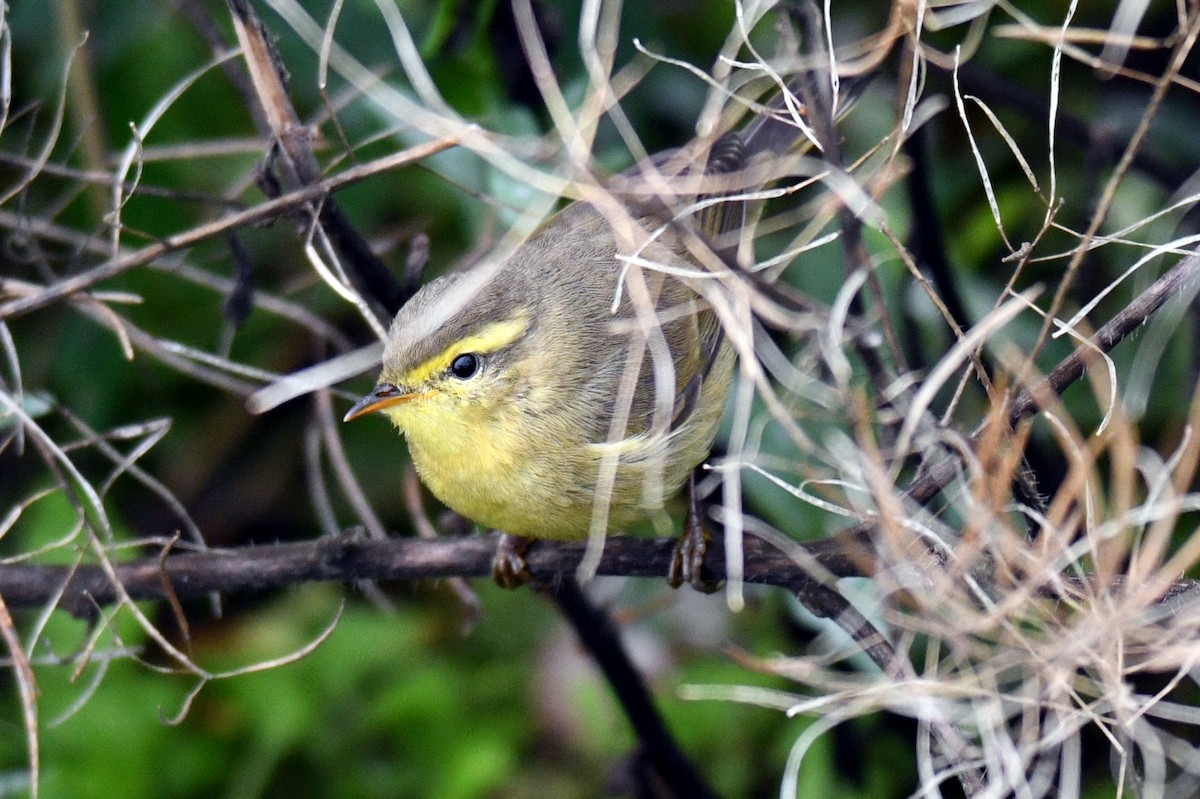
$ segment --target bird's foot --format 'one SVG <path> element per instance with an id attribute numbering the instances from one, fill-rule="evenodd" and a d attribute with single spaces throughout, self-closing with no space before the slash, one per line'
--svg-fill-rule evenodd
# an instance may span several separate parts
<path id="1" fill-rule="evenodd" d="M 696 590 L 708 594 L 714 593 L 723 587 L 725 580 L 708 575 L 704 562 L 710 537 L 702 526 L 698 532 L 686 529 L 676 542 L 668 574 L 668 583 L 676 589 L 686 582 Z"/>
<path id="2" fill-rule="evenodd" d="M 714 593 L 724 585 L 724 580 L 709 575 L 704 562 L 711 537 L 700 513 L 695 488 L 694 477 L 688 480 L 688 510 L 683 531 L 675 545 L 668 573 L 668 582 L 674 589 L 686 582 L 696 590 L 707 594 Z"/>
<path id="3" fill-rule="evenodd" d="M 531 582 L 533 578 L 524 555 L 535 540 L 531 537 L 513 535 L 506 533 L 502 533 L 493 559 L 491 572 L 493 580 L 501 587 L 507 589 L 514 589 Z"/>

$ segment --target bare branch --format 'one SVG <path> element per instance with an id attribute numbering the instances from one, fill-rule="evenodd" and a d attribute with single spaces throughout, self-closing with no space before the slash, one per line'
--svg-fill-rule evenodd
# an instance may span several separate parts
<path id="1" fill-rule="evenodd" d="M 349 169 L 342 173 L 244 210 L 165 238 L 157 243 L 116 258 L 77 275 L 61 279 L 39 292 L 0 305 L 0 319 L 14 318 L 45 307 L 86 289 L 101 281 L 152 262 L 172 253 L 233 230 L 273 218 L 283 213 L 319 199 L 339 189 L 380 173 L 409 165 L 450 147 L 456 143 L 454 139 L 447 137 L 416 146 Z M 0 278 L 0 290 L 4 290 L 4 281 Z"/>
<path id="2" fill-rule="evenodd" d="M 116 577 L 131 599 L 164 599 L 169 590 L 181 599 L 196 598 L 212 592 L 241 593 L 281 588 L 311 581 L 403 580 L 489 577 L 499 535 L 450 538 L 365 540 L 353 536 L 329 537 L 313 541 L 171 555 L 165 559 L 154 555 L 132 563 L 114 564 Z M 76 615 L 90 616 L 96 608 L 118 600 L 117 592 L 103 569 L 90 565 L 64 567 L 15 563 L 0 566 L 0 593 L 11 607 L 39 606 L 60 596 L 59 605 Z M 675 542 L 672 538 L 609 537 L 597 574 L 642 577 L 666 577 Z M 758 539 L 746 539 L 746 580 L 801 591 L 813 580 L 807 571 L 784 553 Z M 549 582 L 574 571 L 582 557 L 586 542 L 544 541 L 535 541 L 526 554 L 530 572 L 537 581 Z M 841 543 L 831 541 L 811 543 L 807 549 L 823 567 L 836 576 L 861 575 L 856 554 L 846 551 Z M 724 549 L 715 541 L 707 558 L 715 576 L 724 577 Z"/>

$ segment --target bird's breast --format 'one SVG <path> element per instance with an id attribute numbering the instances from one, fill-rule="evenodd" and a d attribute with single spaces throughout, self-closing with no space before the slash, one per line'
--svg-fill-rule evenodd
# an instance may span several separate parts
<path id="1" fill-rule="evenodd" d="M 426 408 L 407 414 L 400 425 L 407 439 L 411 456 L 422 480 L 439 500 L 461 515 L 481 525 L 519 535 L 560 538 L 572 538 L 586 536 L 587 526 L 577 518 L 585 506 L 590 516 L 590 500 L 585 500 L 578 470 L 565 441 L 548 442 L 539 431 L 532 430 L 516 407 L 504 412 L 483 413 L 480 409 L 460 408 L 451 414 Z"/>

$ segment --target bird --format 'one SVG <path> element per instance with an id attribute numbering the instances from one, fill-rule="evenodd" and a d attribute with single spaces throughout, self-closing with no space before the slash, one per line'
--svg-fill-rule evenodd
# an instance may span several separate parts
<path id="1" fill-rule="evenodd" d="M 345 422 L 381 411 L 403 435 L 421 482 L 447 507 L 479 525 L 514 535 L 510 561 L 498 555 L 495 576 L 503 585 L 519 584 L 524 548 L 535 539 L 582 540 L 596 527 L 610 533 L 657 514 L 687 483 L 691 505 L 670 578 L 676 586 L 686 581 L 707 592 L 720 584 L 700 573 L 707 534 L 696 510 L 693 474 L 712 450 L 735 372 L 735 354 L 714 309 L 698 293 L 693 280 L 706 273 L 693 254 L 697 235 L 711 243 L 724 260 L 732 259 L 730 241 L 742 227 L 744 208 L 727 180 L 691 218 L 678 214 L 678 202 L 618 198 L 622 204 L 577 200 L 551 216 L 505 258 L 439 277 L 426 284 L 397 312 L 388 331 L 377 385 L 345 414 Z M 741 131 L 729 131 L 714 141 L 702 173 L 715 178 L 743 173 L 756 155 L 783 153 L 803 137 L 798 126 L 781 114 L 766 113 Z M 670 152 L 652 159 L 656 169 L 679 159 Z"/>

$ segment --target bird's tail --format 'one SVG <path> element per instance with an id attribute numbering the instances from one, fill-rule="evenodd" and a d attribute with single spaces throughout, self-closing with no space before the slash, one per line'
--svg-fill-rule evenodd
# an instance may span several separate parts
<path id="1" fill-rule="evenodd" d="M 726 132 L 713 144 L 706 162 L 705 175 L 721 179 L 722 187 L 698 198 L 702 200 L 726 196 L 731 197 L 760 188 L 764 178 L 750 173 L 752 166 L 767 158 L 781 156 L 815 146 L 817 139 L 809 119 L 809 110 L 801 97 L 811 93 L 802 91 L 805 80 L 811 80 L 813 75 L 802 75 L 794 78 L 782 87 L 770 104 L 764 107 L 743 129 Z M 705 206 L 698 216 L 699 229 L 716 242 L 742 227 L 745 213 L 744 202 L 733 199 Z M 840 80 L 836 109 L 832 112 L 835 120 L 846 113 L 868 83 L 866 79 Z"/>

